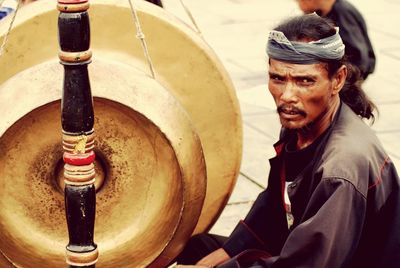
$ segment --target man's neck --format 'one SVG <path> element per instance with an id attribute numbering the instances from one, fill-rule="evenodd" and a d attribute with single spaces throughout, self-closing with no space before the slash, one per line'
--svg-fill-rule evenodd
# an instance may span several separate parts
<path id="1" fill-rule="evenodd" d="M 321 14 L 319 15 L 323 16 L 325 16 L 332 10 L 334 3 L 335 5 L 336 0 L 322 0 L 321 2 L 320 0 L 320 5 L 318 9 L 319 10 Z"/>

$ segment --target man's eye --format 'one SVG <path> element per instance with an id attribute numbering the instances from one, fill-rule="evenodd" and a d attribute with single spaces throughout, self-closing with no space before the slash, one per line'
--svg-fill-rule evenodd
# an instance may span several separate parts
<path id="1" fill-rule="evenodd" d="M 271 75 L 270 78 L 272 80 L 279 81 L 283 81 L 283 78 L 279 76 L 273 75 Z"/>
<path id="2" fill-rule="evenodd" d="M 310 85 L 314 84 L 315 81 L 313 79 L 307 78 L 302 78 L 297 81 L 302 85 Z"/>

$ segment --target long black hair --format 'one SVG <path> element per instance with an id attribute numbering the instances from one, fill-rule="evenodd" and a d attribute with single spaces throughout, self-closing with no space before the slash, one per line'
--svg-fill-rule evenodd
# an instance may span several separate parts
<path id="1" fill-rule="evenodd" d="M 320 61 L 325 64 L 330 79 L 333 77 L 341 66 L 346 65 L 348 71 L 345 83 L 339 94 L 342 101 L 346 103 L 355 113 L 363 118 L 370 119 L 374 122 L 375 117 L 373 113 L 377 108 L 375 104 L 370 100 L 361 87 L 363 81 L 360 70 L 349 62 L 345 56 L 340 60 L 334 60 Z M 305 42 L 314 41 L 334 35 L 336 31 L 334 23 L 329 19 L 321 17 L 316 14 L 308 14 L 291 18 L 285 21 L 274 29 L 275 30 L 283 32 L 289 41 L 303 41 Z"/>

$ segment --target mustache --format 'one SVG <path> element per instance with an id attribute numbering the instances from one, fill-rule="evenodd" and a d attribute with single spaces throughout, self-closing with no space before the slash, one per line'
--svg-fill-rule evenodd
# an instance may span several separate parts
<path id="1" fill-rule="evenodd" d="M 294 106 L 285 104 L 284 104 L 277 106 L 277 112 L 280 113 L 294 113 L 299 114 L 303 116 L 306 116 L 307 114 L 305 111 L 298 108 Z"/>

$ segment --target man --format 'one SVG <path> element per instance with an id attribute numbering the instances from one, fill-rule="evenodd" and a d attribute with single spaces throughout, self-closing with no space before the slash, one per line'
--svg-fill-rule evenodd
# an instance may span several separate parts
<path id="1" fill-rule="evenodd" d="M 300 8 L 303 12 L 308 13 L 316 12 L 321 16 L 329 18 L 335 22 L 337 26 L 341 29 L 340 34 L 346 47 L 345 53 L 348 57 L 350 62 L 359 68 L 365 81 L 368 75 L 374 72 L 376 59 L 371 42 L 369 38 L 365 21 L 361 14 L 352 4 L 345 0 L 297 0 Z"/>
<path id="2" fill-rule="evenodd" d="M 270 34 L 267 46 L 267 53 L 269 57 L 269 90 L 275 100 L 282 128 L 280 140 L 274 145 L 277 153 L 270 161 L 271 168 L 267 189 L 260 194 L 245 219 L 241 221 L 227 239 L 207 234 L 198 235 L 192 238 L 185 249 L 177 259 L 178 263 L 195 265 L 191 267 L 306 267 L 310 268 L 335 267 L 400 267 L 400 184 L 396 169 L 373 132 L 363 120 L 374 119 L 373 111 L 375 107 L 360 88 L 360 77 L 345 61 L 343 43 L 338 31 L 330 21 L 314 14 L 292 18 L 277 27 Z"/>

